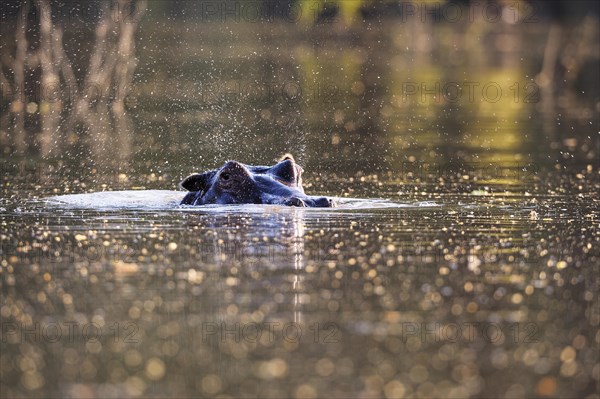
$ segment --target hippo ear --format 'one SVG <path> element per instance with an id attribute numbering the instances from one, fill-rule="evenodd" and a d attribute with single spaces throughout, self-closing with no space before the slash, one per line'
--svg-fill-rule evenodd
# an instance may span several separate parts
<path id="1" fill-rule="evenodd" d="M 288 153 L 286 153 L 280 158 L 279 162 L 280 162 L 288 160 L 292 161 L 293 165 L 294 163 L 296 168 L 296 173 L 300 176 L 304 170 L 303 169 L 300 165 L 297 164 L 292 154 Z"/>
<path id="2" fill-rule="evenodd" d="M 289 184 L 295 184 L 297 176 L 297 170 L 293 161 L 289 159 L 281 160 L 278 164 L 269 168 L 269 173 L 276 178 L 284 181 Z"/>
<path id="3" fill-rule="evenodd" d="M 215 172 L 211 171 L 212 172 L 208 172 L 200 174 L 193 174 L 185 178 L 180 184 L 181 187 L 189 191 L 205 191 L 209 188 L 210 182 Z"/>
<path id="4" fill-rule="evenodd" d="M 295 160 L 294 158 L 290 153 L 286 153 L 280 158 L 279 162 L 285 161 L 286 160 L 290 160 L 294 162 L 295 164 Z"/>

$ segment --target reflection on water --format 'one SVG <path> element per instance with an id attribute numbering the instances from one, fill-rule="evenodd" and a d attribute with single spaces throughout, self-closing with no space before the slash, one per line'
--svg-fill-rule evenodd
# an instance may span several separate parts
<path id="1" fill-rule="evenodd" d="M 50 104 L 35 93 L 2 92 L 2 160 L 0 256 L 0 395 L 4 397 L 422 397 L 595 397 L 600 379 L 598 284 L 599 213 L 597 44 L 589 44 L 599 26 L 591 13 L 579 26 L 497 21 L 425 22 L 418 17 L 358 19 L 350 6 L 341 10 L 342 20 L 313 24 L 306 21 L 200 21 L 189 14 L 173 19 L 169 12 L 179 7 L 152 1 L 139 25 L 122 25 L 123 20 L 98 18 L 94 24 L 74 18 L 43 27 L 37 18 L 48 2 L 31 3 L 26 26 L 9 17 L 24 12 L 17 7 L 2 16 L 2 77 L 35 83 L 57 74 L 62 83 L 70 65 L 43 61 L 44 56 L 58 57 L 61 47 L 69 59 L 78 88 L 84 88 L 97 54 L 114 54 L 100 59 L 115 63 L 108 81 L 133 81 L 125 100 L 91 105 L 72 132 L 69 123 L 73 98 Z M 173 191 L 182 177 L 235 159 L 250 164 L 263 164 L 291 151 L 305 168 L 306 193 L 339 197 L 341 208 L 324 210 L 252 205 L 236 206 L 177 207 L 184 192 Z M 22 62 L 26 56 L 30 75 L 20 75 L 6 62 Z M 45 112 L 58 104 L 64 107 L 54 120 Z M 102 23 L 111 24 L 103 49 Z"/>
<path id="2" fill-rule="evenodd" d="M 597 275 L 590 266 L 597 261 L 597 238 L 589 228 L 598 219 L 597 208 L 562 196 L 536 197 L 540 203 L 504 194 L 501 198 L 442 196 L 436 206 L 373 209 L 356 212 L 321 212 L 317 215 L 296 208 L 262 207 L 262 212 L 195 210 L 98 210 L 24 203 L 3 212 L 3 383 L 5 392 L 55 392 L 79 398 L 87 392 L 103 397 L 159 395 L 193 397 L 225 393 L 235 397 L 278 397 L 292 395 L 299 390 L 343 396 L 358 392 L 376 396 L 389 392 L 438 396 L 449 392 L 456 396 L 502 395 L 513 392 L 526 397 L 550 384 L 566 395 L 574 389 L 567 381 L 576 381 L 579 392 L 593 392 L 597 314 Z M 564 209 L 563 200 L 574 206 Z"/>

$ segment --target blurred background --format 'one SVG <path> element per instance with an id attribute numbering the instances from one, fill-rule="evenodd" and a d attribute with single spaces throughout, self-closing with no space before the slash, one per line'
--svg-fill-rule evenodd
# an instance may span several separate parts
<path id="1" fill-rule="evenodd" d="M 324 173 L 396 174 L 410 161 L 443 164 L 455 162 L 540 163 L 556 160 L 564 149 L 583 162 L 597 155 L 598 89 L 598 3 L 585 1 L 311 1 L 150 1 L 134 2 L 122 0 L 113 2 L 34 2 L 6 1 L 2 2 L 1 127 L 2 160 L 35 159 L 82 164 L 95 168 L 119 170 L 133 178 L 154 174 L 159 179 L 176 180 L 193 169 L 212 167 L 232 158 L 248 163 L 269 163 L 282 153 L 291 152 L 317 175 Z"/>

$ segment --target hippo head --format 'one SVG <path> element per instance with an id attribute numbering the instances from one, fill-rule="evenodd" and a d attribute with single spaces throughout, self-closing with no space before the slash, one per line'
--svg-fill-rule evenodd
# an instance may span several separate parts
<path id="1" fill-rule="evenodd" d="M 181 186 L 191 192 L 196 192 L 194 205 L 210 204 L 215 204 L 257 203 L 260 197 L 259 193 L 249 170 L 242 164 L 235 161 L 227 161 L 224 166 L 219 169 L 199 174 L 193 174 L 182 181 Z"/>
<path id="2" fill-rule="evenodd" d="M 305 195 L 301 176 L 303 169 L 297 164 L 292 156 L 286 154 L 275 166 L 255 166 L 245 165 L 236 161 L 228 161 L 220 168 L 203 173 L 190 175 L 181 182 L 181 187 L 189 191 L 180 204 L 190 205 L 221 204 L 275 204 L 299 206 L 332 207 L 334 202 L 324 197 L 318 198 Z"/>

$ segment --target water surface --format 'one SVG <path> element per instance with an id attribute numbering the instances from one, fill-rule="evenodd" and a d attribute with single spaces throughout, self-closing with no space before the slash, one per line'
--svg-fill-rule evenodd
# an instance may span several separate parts
<path id="1" fill-rule="evenodd" d="M 400 24 L 384 20 L 349 29 L 282 23 L 224 23 L 176 19 L 151 6 L 137 37 L 135 94 L 127 105 L 128 129 L 72 132 L 59 129 L 47 155 L 40 152 L 35 136 L 29 151 L 3 150 L 0 210 L 0 315 L 2 323 L 0 394 L 4 397 L 230 397 L 234 398 L 329 397 L 597 397 L 600 378 L 598 282 L 599 249 L 598 78 L 584 69 L 572 91 L 540 92 L 531 102 L 513 90 L 536 80 L 549 27 L 545 24 Z M 290 151 L 305 169 L 306 194 L 336 196 L 342 205 L 335 209 L 307 209 L 260 205 L 177 207 L 183 192 L 174 190 L 185 175 L 219 166 L 229 158 L 250 164 L 267 164 Z M 434 95 L 406 95 L 407 82 L 432 87 L 449 82 L 499 83 L 507 95 L 494 103 L 481 96 L 453 101 Z M 238 89 L 250 84 L 302 89 L 302 96 L 280 90 L 272 97 Z M 81 38 L 71 50 L 85 58 L 92 48 Z M 66 30 L 66 40 L 78 31 Z"/>

